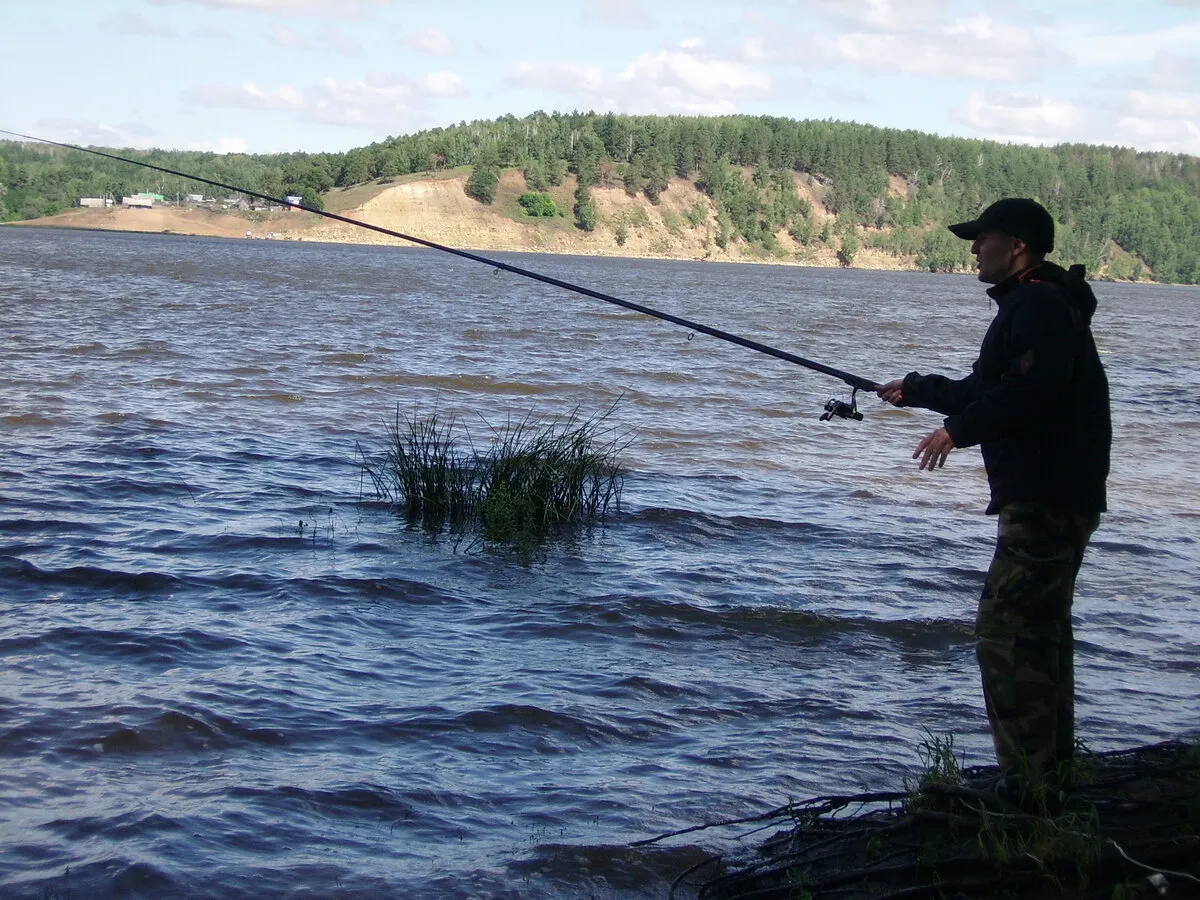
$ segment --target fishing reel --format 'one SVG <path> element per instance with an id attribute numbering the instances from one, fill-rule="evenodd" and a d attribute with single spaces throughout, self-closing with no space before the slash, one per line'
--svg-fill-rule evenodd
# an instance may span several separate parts
<path id="1" fill-rule="evenodd" d="M 859 421 L 863 420 L 863 414 L 858 410 L 856 402 L 857 386 L 852 391 L 850 402 L 832 398 L 824 405 L 825 412 L 819 417 L 819 421 L 829 421 L 835 417 Z"/>

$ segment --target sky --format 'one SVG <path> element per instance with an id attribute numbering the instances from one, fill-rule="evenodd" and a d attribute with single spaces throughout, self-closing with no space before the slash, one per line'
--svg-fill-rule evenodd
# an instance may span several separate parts
<path id="1" fill-rule="evenodd" d="M 1031 144 L 1077 142 L 1200 155 L 1200 0 L 800 0 L 748 3 L 662 0 L 166 0 L 0 0 L 0 128 L 69 143 L 257 153 L 336 152 L 429 128 L 542 110 L 701 115 L 743 114 L 847 121 L 940 134 Z"/>

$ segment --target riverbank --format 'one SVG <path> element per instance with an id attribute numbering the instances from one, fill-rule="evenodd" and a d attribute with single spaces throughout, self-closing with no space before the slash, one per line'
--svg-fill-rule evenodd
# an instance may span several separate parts
<path id="1" fill-rule="evenodd" d="M 1098 754 L 1080 753 L 1075 791 L 1055 811 L 1020 809 L 997 799 L 991 787 L 999 773 L 994 765 L 958 771 L 951 743 L 927 746 L 928 769 L 904 791 L 825 797 L 794 803 L 738 825 L 781 823 L 790 826 L 770 837 L 744 859 L 710 858 L 675 884 L 691 883 L 700 900 L 863 898 L 937 897 L 1054 899 L 1065 898 L 1200 897 L 1200 831 L 1200 742 L 1193 738 Z"/>
<path id="2" fill-rule="evenodd" d="M 575 183 L 571 176 L 548 190 L 561 214 L 549 217 L 529 217 L 517 200 L 527 189 L 521 174 L 513 169 L 502 174 L 493 203 L 487 206 L 468 196 L 464 190 L 469 168 L 382 180 L 345 189 L 336 188 L 324 195 L 326 211 L 455 248 L 482 251 L 509 251 L 605 257 L 748 262 L 829 267 L 840 267 L 837 242 L 801 245 L 783 230 L 775 236 L 779 247 L 773 252 L 730 239 L 723 248 L 715 210 L 709 198 L 686 179 L 675 179 L 654 205 L 643 195 L 631 196 L 619 185 L 595 185 L 590 190 L 598 212 L 598 226 L 590 233 L 575 227 L 571 213 Z M 7 224 L 239 238 L 252 238 L 358 244 L 411 245 L 403 240 L 299 210 L 259 211 L 214 210 L 197 206 L 160 206 L 152 208 L 75 209 L 57 215 Z M 863 246 L 853 254 L 852 267 L 876 270 L 917 270 L 915 259 Z M 797 176 L 797 192 L 811 204 L 814 231 L 834 217 L 822 206 L 823 187 L 806 176 Z"/>

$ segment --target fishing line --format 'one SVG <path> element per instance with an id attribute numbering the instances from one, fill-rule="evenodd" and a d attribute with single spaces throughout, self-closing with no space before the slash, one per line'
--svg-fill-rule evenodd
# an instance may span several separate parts
<path id="1" fill-rule="evenodd" d="M 879 385 L 869 379 L 824 364 L 729 332 L 501 261 L 337 214 L 284 200 L 244 188 L 150 163 L 90 148 L 0 129 L 1 134 L 69 149 L 139 166 L 281 205 L 300 209 L 336 221 L 370 230 L 429 248 L 481 263 L 681 326 L 693 332 L 698 332 L 837 378 L 853 388 L 850 402 L 833 399 L 827 402 L 820 420 L 827 421 L 834 417 L 862 420 L 862 415 L 857 409 L 855 398 L 858 390 L 874 392 Z"/>

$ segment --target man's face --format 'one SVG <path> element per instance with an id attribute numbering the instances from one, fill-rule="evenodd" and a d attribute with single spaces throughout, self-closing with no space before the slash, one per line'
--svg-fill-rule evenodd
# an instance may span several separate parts
<path id="1" fill-rule="evenodd" d="M 980 233 L 972 244 L 971 251 L 977 258 L 978 280 L 990 284 L 997 284 L 1005 280 L 1017 270 L 1016 261 L 1024 246 L 1021 241 L 1003 232 L 991 230 Z"/>

